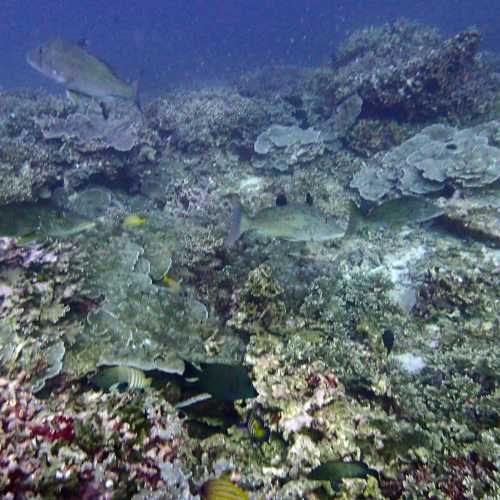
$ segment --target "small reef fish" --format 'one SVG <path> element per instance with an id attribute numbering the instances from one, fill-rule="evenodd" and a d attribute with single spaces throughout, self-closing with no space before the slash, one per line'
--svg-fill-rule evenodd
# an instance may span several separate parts
<path id="1" fill-rule="evenodd" d="M 218 479 L 212 479 L 205 482 L 202 487 L 201 492 L 201 496 L 203 500 L 248 500 L 249 496 L 246 492 L 230 481 L 220 478 Z"/>
<path id="2" fill-rule="evenodd" d="M 313 205 L 312 197 L 308 195 L 305 204 L 288 204 L 285 196 L 281 195 L 276 198 L 276 206 L 262 209 L 255 216 L 251 217 L 245 213 L 238 198 L 233 198 L 233 211 L 230 229 L 225 241 L 225 247 L 231 247 L 246 231 L 254 231 L 263 236 L 279 238 L 290 241 L 318 242 L 342 238 L 346 233 L 346 229 L 341 226 L 335 218 L 323 212 Z"/>
<path id="3" fill-rule="evenodd" d="M 179 282 L 178 282 L 171 277 L 167 274 L 166 274 L 162 277 L 161 281 L 165 287 L 166 287 L 172 292 L 178 294 L 181 292 L 182 288 Z"/>
<path id="4" fill-rule="evenodd" d="M 267 442 L 270 436 L 270 429 L 266 425 L 264 421 L 257 415 L 253 412 L 250 416 L 248 420 L 247 426 L 250 437 L 252 441 L 256 443 L 260 443 Z"/>
<path id="5" fill-rule="evenodd" d="M 121 391 L 126 390 L 144 389 L 150 386 L 152 380 L 146 377 L 143 371 L 135 368 L 122 365 L 109 367 L 100 369 L 98 373 L 91 379 L 91 383 L 102 389 L 107 390 L 114 388 L 116 388 Z"/>
<path id="6" fill-rule="evenodd" d="M 63 85 L 71 93 L 92 97 L 102 100 L 107 100 L 115 98 L 132 101 L 140 108 L 137 89 L 137 84 L 129 84 L 122 79 L 117 74 L 109 65 L 90 53 L 81 45 L 61 39 L 54 39 L 48 41 L 27 53 L 26 59 L 29 65 L 47 77 Z"/>
<path id="7" fill-rule="evenodd" d="M 310 472 L 308 476 L 309 479 L 324 481 L 329 481 L 334 489 L 338 489 L 342 480 L 346 478 L 361 478 L 365 479 L 369 476 L 374 476 L 378 481 L 379 475 L 375 469 L 370 468 L 367 464 L 361 461 L 355 461 L 331 460 L 317 467 Z"/>
<path id="8" fill-rule="evenodd" d="M 389 355 L 393 348 L 395 337 L 394 338 L 394 333 L 389 329 L 385 329 L 382 335 L 383 344 L 387 351 L 388 356 Z"/>
<path id="9" fill-rule="evenodd" d="M 146 224 L 146 218 L 141 216 L 137 214 L 129 214 L 124 218 L 122 223 L 122 227 L 126 229 L 144 225 Z"/>

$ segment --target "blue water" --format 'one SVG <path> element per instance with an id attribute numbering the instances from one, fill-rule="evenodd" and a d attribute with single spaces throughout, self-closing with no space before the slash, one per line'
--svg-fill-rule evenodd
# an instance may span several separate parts
<path id="1" fill-rule="evenodd" d="M 500 0 L 420 0 L 141 0 L 82 0 L 78 2 L 67 0 L 3 0 L 0 11 L 0 88 L 39 86 L 47 87 L 56 92 L 60 90 L 25 64 L 25 53 L 40 42 L 58 36 L 74 40 L 87 39 L 93 52 L 108 61 L 129 79 L 140 79 L 142 92 L 159 93 L 173 86 L 204 84 L 208 81 L 233 78 L 243 71 L 267 64 L 317 65 L 328 61 L 336 46 L 352 31 L 370 25 L 378 25 L 401 16 L 438 27 L 444 35 L 449 35 L 472 25 L 478 26 L 483 34 L 483 48 L 500 49 Z"/>

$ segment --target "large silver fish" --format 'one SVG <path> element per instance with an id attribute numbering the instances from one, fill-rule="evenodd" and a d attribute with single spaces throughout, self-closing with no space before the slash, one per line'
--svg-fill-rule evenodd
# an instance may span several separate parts
<path id="1" fill-rule="evenodd" d="M 230 229 L 225 241 L 225 246 L 230 247 L 239 239 L 242 234 L 248 231 L 254 231 L 263 236 L 279 238 L 290 241 L 326 241 L 343 237 L 346 233 L 347 227 L 343 227 L 334 217 L 323 212 L 312 204 L 312 200 L 309 196 L 306 204 L 288 204 L 282 195 L 277 200 L 276 206 L 265 208 L 258 212 L 255 216 L 251 217 L 244 212 L 238 199 L 233 199 L 234 205 Z"/>
<path id="2" fill-rule="evenodd" d="M 139 104 L 136 84 L 129 84 L 119 77 L 115 71 L 97 57 L 91 54 L 82 46 L 60 39 L 54 39 L 46 42 L 28 53 L 26 57 L 28 64 L 44 75 L 61 84 L 70 92 L 103 100 L 115 98 L 129 100 Z"/>

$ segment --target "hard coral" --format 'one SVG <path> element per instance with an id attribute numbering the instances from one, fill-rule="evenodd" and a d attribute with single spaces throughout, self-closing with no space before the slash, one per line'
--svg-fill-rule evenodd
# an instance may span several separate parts
<path id="1" fill-rule="evenodd" d="M 350 186 L 358 191 L 363 200 L 376 203 L 385 198 L 405 195 L 416 196 L 424 194 L 443 192 L 447 189 L 476 188 L 492 184 L 500 178 L 500 149 L 489 144 L 489 137 L 497 131 L 499 126 L 499 122 L 490 122 L 477 127 L 459 130 L 452 127 L 438 124 L 427 127 L 407 141 L 383 154 L 378 155 L 353 176 Z"/>
<path id="2" fill-rule="evenodd" d="M 40 390 L 44 385 L 46 380 L 58 374 L 62 367 L 62 359 L 65 353 L 65 345 L 71 344 L 81 328 L 82 319 L 73 310 L 73 305 L 85 300 L 82 290 L 82 252 L 72 243 L 45 243 L 22 247 L 16 244 L 15 240 L 10 238 L 0 238 L 0 314 L 2 325 L 0 329 L 0 357 L 3 362 L 3 369 L 16 372 L 21 369 L 25 370 L 34 390 Z"/>
<path id="3" fill-rule="evenodd" d="M 118 111 L 106 120 L 91 106 L 79 110 L 68 101 L 51 97 L 41 93 L 23 93 L 9 92 L 0 94 L 0 174 L 2 181 L 0 188 L 0 205 L 19 202 L 35 201 L 41 196 L 49 196 L 54 187 L 64 183 L 66 187 L 74 188 L 87 183 L 92 176 L 101 175 L 109 179 L 133 175 L 134 169 L 141 170 L 146 166 L 155 163 L 155 154 L 143 154 L 144 147 L 157 148 L 157 133 L 148 129 L 136 114 L 133 118 Z M 130 155 L 122 155 L 127 150 Z"/>
<path id="4" fill-rule="evenodd" d="M 266 111 L 255 102 L 238 94 L 221 90 L 216 89 L 209 91 L 196 91 L 174 95 L 167 99 L 158 100 L 151 105 L 149 113 L 151 122 L 160 132 L 164 137 L 170 137 L 176 147 L 187 153 L 198 153 L 206 151 L 214 147 L 223 148 L 252 146 L 255 135 L 255 130 L 261 126 L 266 118 Z"/>
<path id="5" fill-rule="evenodd" d="M 440 44 L 439 36 L 435 31 L 402 20 L 377 28 L 370 28 L 352 35 L 334 61 L 336 71 L 325 79 L 323 71 L 311 79 L 309 86 L 313 94 L 328 95 L 332 102 L 337 102 L 356 91 L 363 100 L 363 113 L 365 117 L 397 116 L 406 120 L 420 120 L 446 113 L 454 113 L 477 107 L 477 102 L 486 100 L 486 86 L 481 84 L 485 77 L 480 66 L 475 64 L 474 57 L 479 45 L 480 34 L 473 30 L 463 32 Z"/>

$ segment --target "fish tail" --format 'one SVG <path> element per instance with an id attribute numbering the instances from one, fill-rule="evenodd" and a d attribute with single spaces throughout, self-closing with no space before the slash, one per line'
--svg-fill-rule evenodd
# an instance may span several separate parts
<path id="1" fill-rule="evenodd" d="M 239 198 L 235 197 L 233 200 L 233 210 L 232 212 L 229 230 L 226 238 L 223 245 L 227 248 L 231 248 L 234 244 L 240 237 L 242 233 L 241 229 L 242 221 L 244 214 Z"/>
<path id="2" fill-rule="evenodd" d="M 362 218 L 360 212 L 355 203 L 351 201 L 349 209 L 349 216 L 348 225 L 346 231 L 345 236 L 352 236 L 358 229 L 361 223 Z"/>
<path id="3" fill-rule="evenodd" d="M 138 109 L 141 113 L 141 115 L 144 115 L 141 101 L 140 96 L 139 85 L 139 81 L 135 79 L 132 83 L 132 88 L 134 92 L 134 102 Z"/>

